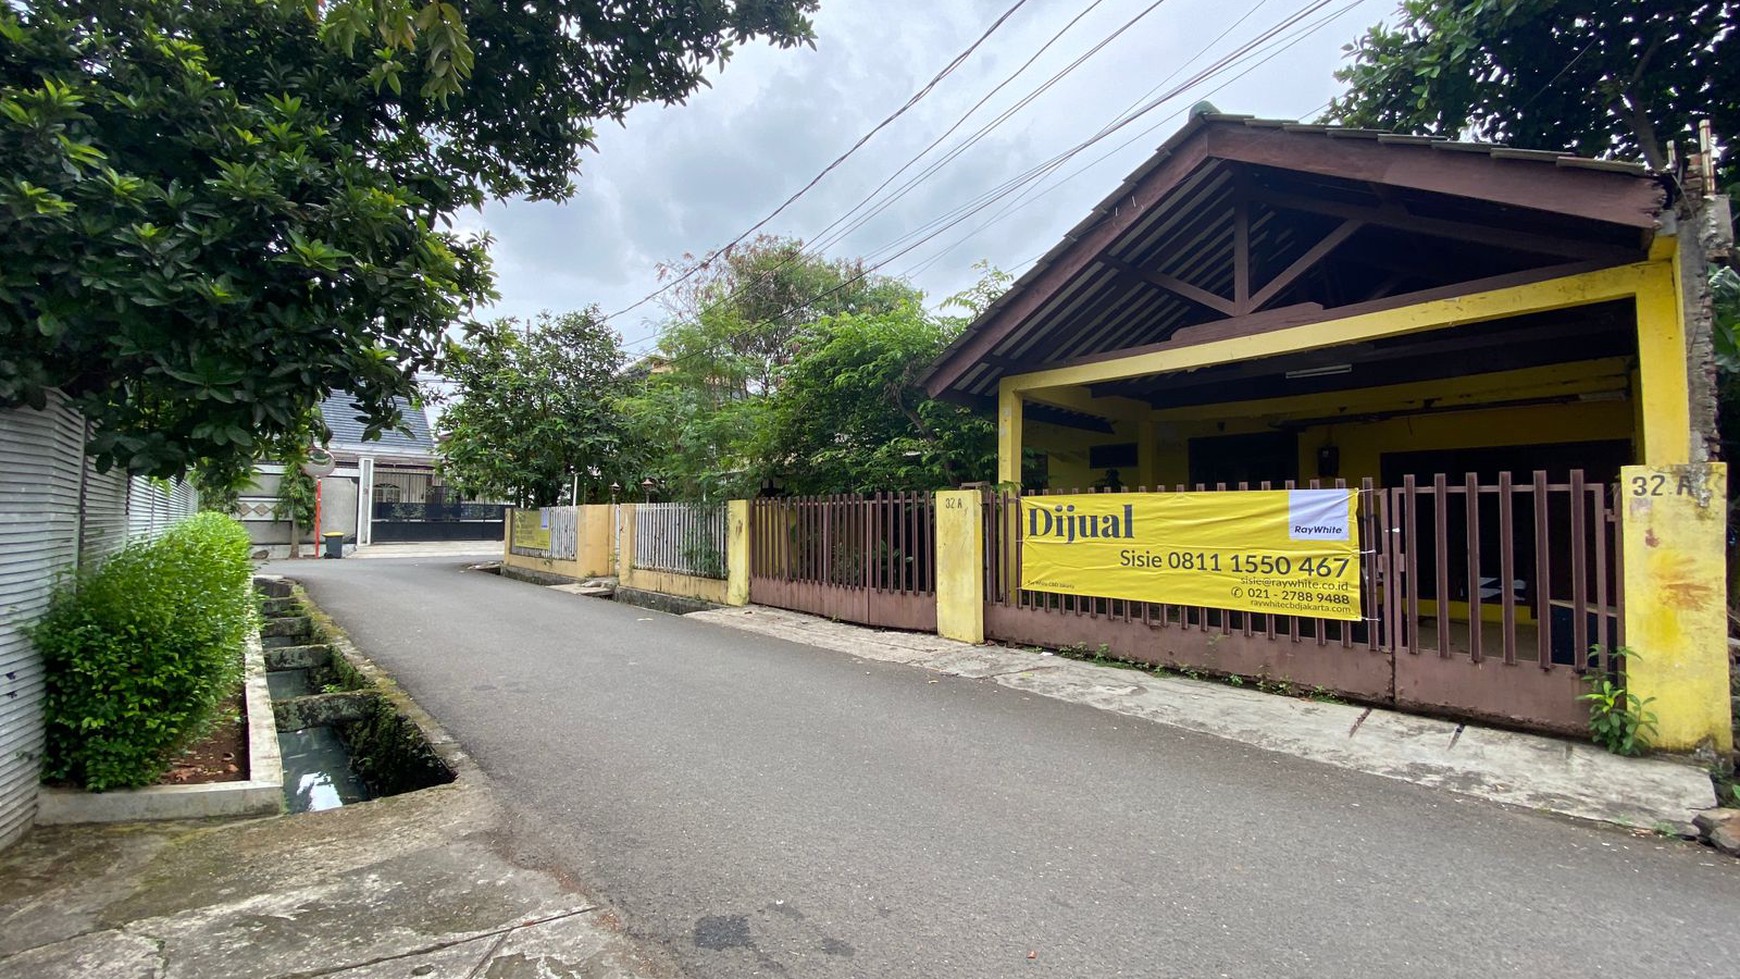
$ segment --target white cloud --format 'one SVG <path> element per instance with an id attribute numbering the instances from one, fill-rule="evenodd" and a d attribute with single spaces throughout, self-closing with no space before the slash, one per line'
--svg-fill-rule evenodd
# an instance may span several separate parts
<path id="1" fill-rule="evenodd" d="M 657 287 L 656 265 L 720 247 L 769 212 L 932 76 L 1001 12 L 1005 0 L 942 4 L 931 0 L 823 0 L 816 49 L 745 48 L 685 105 L 637 107 L 622 126 L 603 125 L 596 154 L 584 161 L 577 197 L 565 203 L 494 203 L 459 226 L 491 230 L 501 299 L 486 315 L 530 315 L 542 309 L 622 308 Z M 1202 56 L 1181 78 L 1297 9 L 1286 0 L 1170 0 L 876 219 L 829 250 L 836 257 L 875 255 L 891 242 L 1088 137 L 1189 59 Z M 1204 96 L 1226 111 L 1290 118 L 1316 112 L 1337 89 L 1330 74 L 1340 63 L 1340 47 L 1388 10 L 1369 0 L 1210 97 L 1206 93 L 1248 65 L 1196 88 L 1067 163 L 1049 179 L 1024 189 L 1037 197 L 977 234 L 970 233 L 999 210 L 1025 199 L 1013 193 L 884 268 L 895 275 L 919 269 L 912 281 L 936 298 L 971 284 L 971 263 L 984 258 L 1011 271 L 1045 251 L 1181 123 L 1184 110 Z M 765 230 L 812 239 L 1013 70 L 1081 9 L 1079 4 L 1033 0 L 925 100 L 874 139 Z M 935 159 L 1148 5 L 1151 0 L 1105 0 L 929 157 Z M 652 334 L 660 311 L 648 305 L 615 321 L 631 344 Z M 1156 122 L 1158 128 L 1052 190 L 1053 184 Z M 1259 10 L 1210 51 L 1202 47 L 1255 5 Z"/>

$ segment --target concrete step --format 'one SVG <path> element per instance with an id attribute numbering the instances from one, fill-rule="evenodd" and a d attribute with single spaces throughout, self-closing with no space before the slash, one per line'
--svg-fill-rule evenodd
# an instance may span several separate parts
<path id="1" fill-rule="evenodd" d="M 260 594 L 269 598 L 290 598 L 293 594 L 293 584 L 287 579 L 268 576 L 256 576 L 253 581 L 254 589 Z"/>
<path id="2" fill-rule="evenodd" d="M 282 598 L 265 598 L 262 603 L 262 611 L 265 616 L 274 618 L 304 614 L 300 602 L 291 596 Z"/>
<path id="3" fill-rule="evenodd" d="M 331 662 L 333 653 L 330 645 L 322 644 L 307 644 L 305 645 L 287 645 L 265 649 L 264 656 L 266 668 L 269 672 L 297 669 L 316 668 L 328 666 Z"/>
<path id="4" fill-rule="evenodd" d="M 307 615 L 285 616 L 267 619 L 261 623 L 261 635 L 263 640 L 276 638 L 299 637 L 306 637 L 312 634 L 312 621 Z"/>
<path id="5" fill-rule="evenodd" d="M 278 731 L 292 731 L 306 728 L 358 722 L 368 717 L 380 695 L 373 691 L 343 691 L 298 697 L 273 703 L 274 720 Z"/>

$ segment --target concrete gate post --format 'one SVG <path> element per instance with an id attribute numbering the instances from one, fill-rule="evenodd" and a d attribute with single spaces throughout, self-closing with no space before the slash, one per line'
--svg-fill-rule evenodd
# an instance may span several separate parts
<path id="1" fill-rule="evenodd" d="M 1729 676 L 1725 555 L 1727 491 L 1725 463 L 1697 463 L 1665 466 L 1622 467 L 1618 501 L 1622 529 L 1625 645 L 1636 652 L 1625 664 L 1627 692 L 1641 699 L 1652 698 L 1646 709 L 1657 714 L 1657 730 L 1651 744 L 1667 751 L 1689 751 L 1705 745 L 1724 753 L 1733 747 Z"/>
<path id="2" fill-rule="evenodd" d="M 935 501 L 936 527 L 936 592 L 938 633 L 943 637 L 976 644 L 984 641 L 984 583 L 985 579 L 983 497 L 979 490 L 950 490 L 937 492 Z"/>

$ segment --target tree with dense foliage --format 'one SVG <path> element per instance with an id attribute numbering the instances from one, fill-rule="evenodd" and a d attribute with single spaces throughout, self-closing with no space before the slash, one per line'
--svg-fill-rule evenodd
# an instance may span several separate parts
<path id="1" fill-rule="evenodd" d="M 996 434 L 994 422 L 962 406 L 928 398 L 916 381 L 952 338 L 960 326 L 930 315 L 914 300 L 891 310 L 867 314 L 842 313 L 811 325 L 797 338 L 798 355 L 782 369 L 773 408 L 769 456 L 785 490 L 799 494 L 937 489 L 996 477 Z"/>
<path id="2" fill-rule="evenodd" d="M 577 481 L 582 501 L 608 498 L 608 484 L 638 479 L 626 450 L 627 434 L 618 403 L 625 391 L 624 360 L 619 339 L 594 308 L 582 312 L 540 316 L 527 324 L 508 318 L 474 327 L 450 351 L 446 375 L 457 386 L 439 421 L 440 470 L 451 486 L 463 496 L 476 499 L 501 499 L 523 506 L 551 506 Z"/>
<path id="3" fill-rule="evenodd" d="M 491 288 L 485 239 L 446 231 L 455 212 L 504 195 L 564 200 L 599 119 L 619 120 L 636 103 L 682 101 L 738 44 L 760 37 L 784 47 L 808 41 L 814 0 L 710 0 L 613 4 L 582 0 L 500 5 L 400 0 L 22 0 L 0 6 L 0 405 L 43 405 L 51 388 L 63 391 L 94 425 L 97 463 L 168 476 L 205 462 L 224 472 L 297 423 L 334 388 L 352 392 L 375 433 L 398 422 L 393 398 L 414 393 L 416 373 L 435 365 L 447 327 L 465 321 Z"/>
<path id="4" fill-rule="evenodd" d="M 1504 142 L 1512 146 L 1641 161 L 1665 170 L 1669 142 L 1695 146 L 1695 122 L 1708 117 L 1721 147 L 1720 166 L 1729 183 L 1740 174 L 1740 159 L 1731 149 L 1740 132 L 1740 7 L 1731 0 L 1678 0 L 1662 3 L 1609 0 L 1577 4 L 1543 0 L 1404 0 L 1398 23 L 1376 25 L 1348 48 L 1351 63 L 1335 74 L 1349 89 L 1329 106 L 1327 120 L 1357 126 Z"/>
<path id="5" fill-rule="evenodd" d="M 707 261 L 688 260 L 665 271 L 677 280 L 664 302 L 671 317 L 661 330 L 657 350 L 642 361 L 640 386 L 622 405 L 638 443 L 646 451 L 644 476 L 653 478 L 666 496 L 700 499 L 753 495 L 773 468 L 769 456 L 773 418 L 769 409 L 783 370 L 798 352 L 797 337 L 811 324 L 832 315 L 885 312 L 917 300 L 918 294 L 905 282 L 870 273 L 861 261 L 826 259 L 806 252 L 801 240 L 762 236 Z"/>

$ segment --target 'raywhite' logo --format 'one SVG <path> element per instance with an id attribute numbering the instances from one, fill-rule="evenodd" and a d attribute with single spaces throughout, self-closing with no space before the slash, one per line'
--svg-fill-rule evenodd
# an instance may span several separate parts
<path id="1" fill-rule="evenodd" d="M 1340 489 L 1322 490 L 1289 490 L 1289 537 L 1293 540 L 1350 540 L 1349 517 L 1349 491 Z"/>

